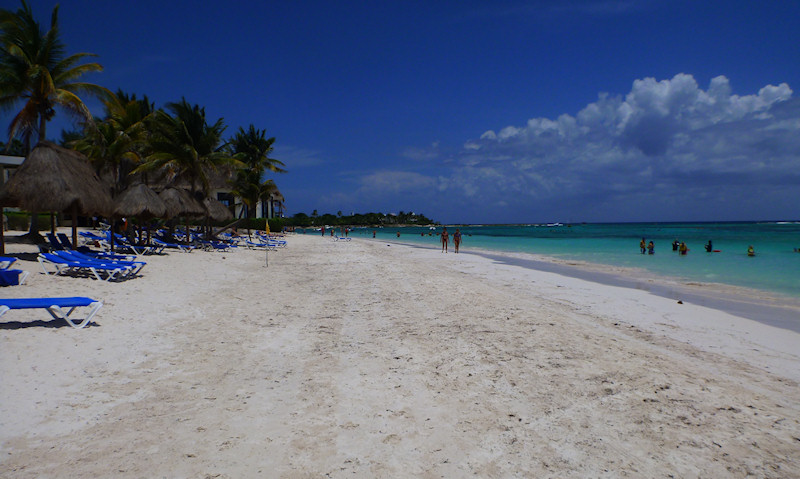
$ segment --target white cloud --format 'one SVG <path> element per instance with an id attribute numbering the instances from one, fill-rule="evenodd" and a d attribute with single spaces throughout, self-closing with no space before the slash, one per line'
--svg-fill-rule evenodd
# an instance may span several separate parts
<path id="1" fill-rule="evenodd" d="M 576 199 L 617 204 L 626 197 L 635 202 L 654 194 L 686 195 L 695 190 L 706 199 L 717 190 L 719 198 L 736 196 L 722 190 L 732 188 L 759 188 L 766 191 L 776 181 L 783 184 L 800 175 L 800 100 L 792 98 L 792 90 L 787 84 L 769 85 L 750 95 L 734 95 L 728 79 L 723 76 L 714 77 L 706 90 L 699 87 L 693 76 L 681 73 L 668 80 L 646 78 L 634 81 L 631 90 L 623 96 L 604 93 L 573 116 L 564 114 L 555 119 L 536 117 L 521 126 L 511 125 L 496 130 L 488 130 L 477 139 L 466 141 L 459 159 L 460 167 L 438 183 L 441 189 L 490 203 L 501 200 L 519 205 L 537 201 L 557 203 Z"/>

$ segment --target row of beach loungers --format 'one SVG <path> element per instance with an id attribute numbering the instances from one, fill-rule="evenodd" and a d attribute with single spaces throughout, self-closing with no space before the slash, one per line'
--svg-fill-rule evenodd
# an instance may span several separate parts
<path id="1" fill-rule="evenodd" d="M 151 254 L 163 254 L 166 248 L 188 253 L 199 247 L 207 251 L 228 251 L 241 245 L 250 249 L 265 248 L 273 250 L 287 246 L 285 240 L 257 232 L 255 238 L 226 235 L 219 241 L 204 240 L 201 236 L 190 233 L 191 244 L 173 243 L 161 238 L 151 238 L 151 245 L 143 246 L 130 244 L 125 236 L 115 235 L 113 239 L 116 248 L 132 253 L 108 252 L 112 239 L 109 231 L 102 235 L 84 231 L 80 233 L 85 245 L 75 247 L 66 234 L 46 234 L 50 246 L 36 257 L 45 274 L 93 278 L 100 281 L 121 281 L 137 277 L 147 262 L 136 259 L 138 255 Z M 103 304 L 91 297 L 68 297 L 0 299 L 0 317 L 10 310 L 25 309 L 46 309 L 54 319 L 66 321 L 72 327 L 80 329 L 88 325 Z M 22 285 L 30 272 L 10 268 L 17 258 L 11 257 L 0 257 L 0 287 Z M 90 310 L 83 319 L 75 320 L 70 316 L 76 309 L 87 306 Z M 90 248 L 88 244 L 103 247 L 104 252 Z"/>

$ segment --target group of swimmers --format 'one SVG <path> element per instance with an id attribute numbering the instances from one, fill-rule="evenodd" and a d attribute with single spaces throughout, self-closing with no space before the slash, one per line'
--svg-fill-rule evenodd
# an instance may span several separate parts
<path id="1" fill-rule="evenodd" d="M 646 252 L 651 255 L 655 254 L 654 253 L 654 243 L 652 240 L 648 243 L 647 244 L 645 238 L 642 238 L 641 242 L 640 243 L 640 248 L 641 254 L 645 254 Z"/>
<path id="2" fill-rule="evenodd" d="M 672 244 L 672 250 L 677 252 L 681 255 L 686 255 L 689 250 L 685 243 L 676 239 Z M 641 254 L 645 254 L 646 251 L 649 254 L 654 254 L 654 242 L 651 240 L 647 245 L 644 237 L 640 242 L 640 248 Z M 709 240 L 704 246 L 705 251 L 710 253 L 713 252 L 719 252 L 719 250 L 714 250 L 712 240 Z M 753 246 L 749 245 L 747 249 L 747 256 L 755 256 L 755 252 Z M 800 248 L 795 250 L 800 252 Z"/>

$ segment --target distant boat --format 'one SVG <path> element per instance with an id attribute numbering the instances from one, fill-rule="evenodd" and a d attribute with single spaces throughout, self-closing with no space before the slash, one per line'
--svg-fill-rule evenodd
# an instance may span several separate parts
<path id="1" fill-rule="evenodd" d="M 546 225 L 548 226 L 546 227 L 559 227 L 564 225 L 560 223 L 550 223 Z"/>

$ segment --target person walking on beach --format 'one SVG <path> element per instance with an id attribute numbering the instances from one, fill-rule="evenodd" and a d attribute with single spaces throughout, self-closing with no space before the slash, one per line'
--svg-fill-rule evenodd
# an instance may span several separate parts
<path id="1" fill-rule="evenodd" d="M 462 235 L 458 227 L 453 235 L 454 247 L 454 252 L 457 253 L 459 252 L 459 247 L 461 240 Z"/>
<path id="2" fill-rule="evenodd" d="M 641 254 L 645 254 L 646 250 L 646 242 L 645 238 L 642 238 L 640 242 L 640 250 Z"/>
<path id="3" fill-rule="evenodd" d="M 442 252 L 447 253 L 448 246 L 449 240 L 449 236 L 446 228 L 446 226 L 441 234 L 442 248 Z"/>
<path id="4" fill-rule="evenodd" d="M 648 248 L 648 253 L 649 255 L 653 255 L 654 253 L 654 242 L 651 240 L 648 245 L 647 250 Z"/>

